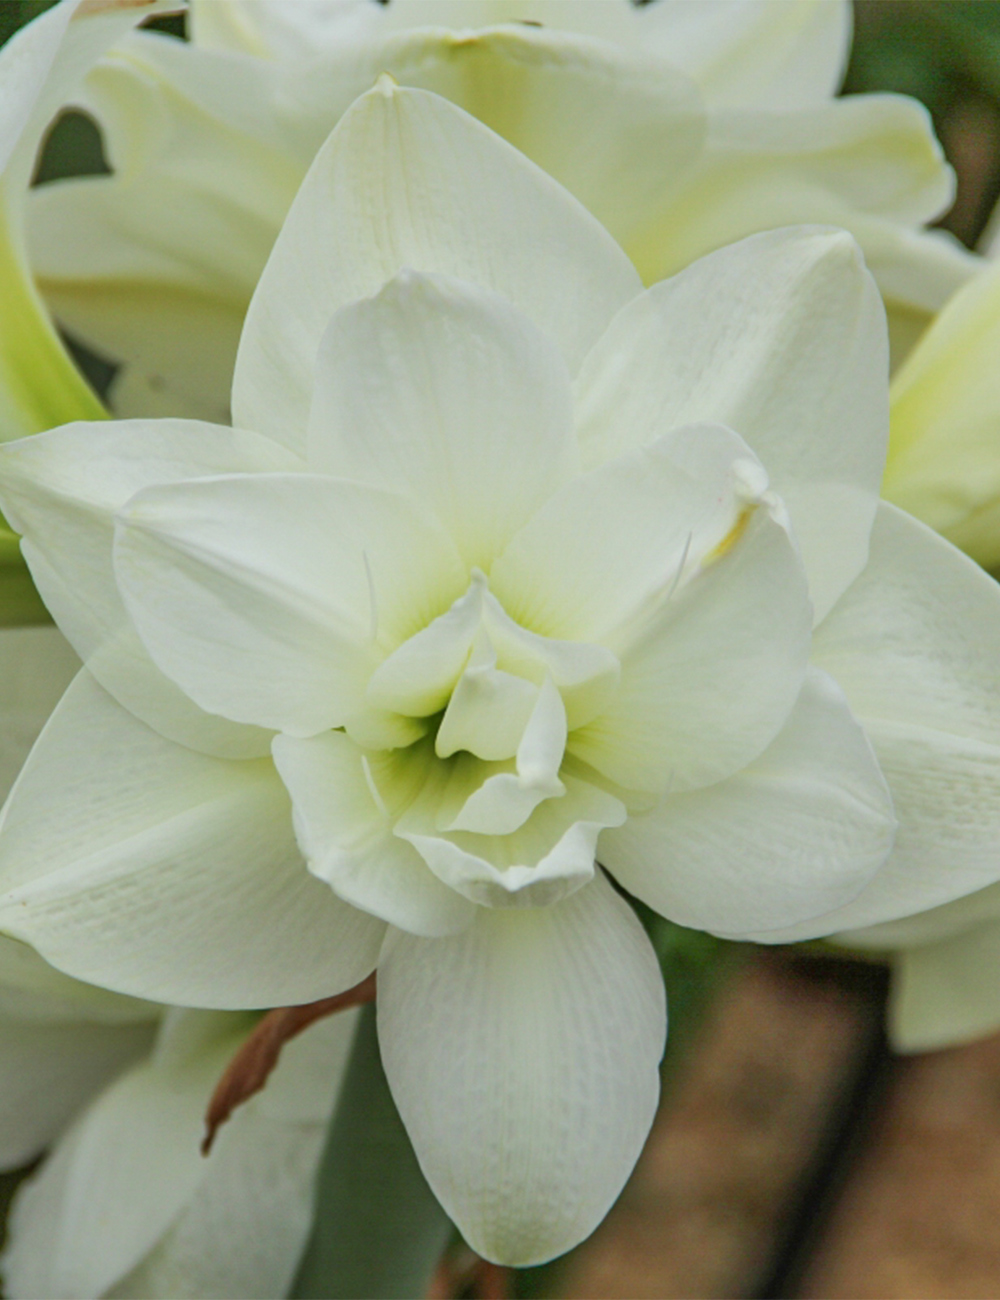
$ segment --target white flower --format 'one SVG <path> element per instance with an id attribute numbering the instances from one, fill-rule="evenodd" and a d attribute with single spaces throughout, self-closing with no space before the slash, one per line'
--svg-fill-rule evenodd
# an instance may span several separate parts
<path id="1" fill-rule="evenodd" d="M 713 254 L 648 292 L 613 239 L 553 180 L 443 98 L 384 82 L 354 105 L 319 154 L 282 230 L 247 318 L 232 395 L 236 429 L 176 420 L 69 425 L 0 450 L 0 492 L 41 592 L 87 667 L 69 689 L 19 777 L 0 826 L 0 923 L 69 973 L 133 994 L 226 1008 L 308 1001 L 353 985 L 378 964 L 380 1041 L 389 1082 L 430 1184 L 472 1245 L 490 1258 L 526 1264 L 565 1250 L 593 1229 L 627 1177 L 653 1116 L 664 1027 L 662 982 L 647 938 L 593 855 L 631 892 L 679 923 L 734 934 L 881 922 L 996 881 L 1000 786 L 995 655 L 1000 592 L 967 558 L 877 498 L 887 430 L 887 353 L 881 301 L 849 235 L 823 229 L 770 232 Z M 973 753 L 979 767 L 960 799 L 955 794 Z"/>
<path id="2" fill-rule="evenodd" d="M 5 1295 L 14 1300 L 45 1296 L 74 1297 L 237 1296 L 270 1298 L 285 1294 L 310 1228 L 314 1174 L 352 1040 L 355 1016 L 348 1011 L 311 1028 L 286 1048 L 265 1094 L 250 1101 L 223 1130 L 207 1161 L 199 1153 L 204 1114 L 215 1083 L 254 1023 L 247 1014 L 170 1009 L 89 986 L 56 971 L 22 943 L 0 938 L 0 1169 L 15 1169 L 51 1150 L 15 1199 L 2 1262 Z M 79 663 L 55 628 L 0 630 L 0 797 L 5 795 L 28 749 Z"/>
<path id="3" fill-rule="evenodd" d="M 758 231 L 805 221 L 845 226 L 857 237 L 889 306 L 894 348 L 902 352 L 978 262 L 946 235 L 919 230 L 951 204 L 952 181 L 921 106 L 896 95 L 853 96 L 834 101 L 851 33 L 847 0 L 660 0 L 640 6 L 621 0 L 446 0 L 442 3 L 358 0 L 195 0 L 191 43 L 139 32 L 121 44 L 87 79 L 83 103 L 101 124 L 114 174 L 46 185 L 32 196 L 32 259 L 41 287 L 58 318 L 102 354 L 124 362 L 110 397 L 119 415 L 190 415 L 226 422 L 233 362 L 245 311 L 283 217 L 312 158 L 344 110 L 383 73 L 450 98 L 507 139 L 577 196 L 624 247 L 647 284 L 679 271 L 699 256 Z"/>

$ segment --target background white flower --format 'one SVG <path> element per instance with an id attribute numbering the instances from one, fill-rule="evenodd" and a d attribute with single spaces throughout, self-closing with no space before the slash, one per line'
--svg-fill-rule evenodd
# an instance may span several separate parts
<path id="1" fill-rule="evenodd" d="M 483 120 L 575 194 L 625 248 L 647 284 L 679 270 L 697 257 L 757 231 L 805 221 L 842 225 L 858 238 L 889 305 L 894 342 L 901 352 L 978 263 L 948 236 L 919 229 L 950 206 L 953 184 L 922 107 L 897 95 L 853 96 L 834 101 L 851 35 L 847 0 L 738 0 L 683 2 L 480 0 L 303 3 L 196 0 L 191 13 L 192 43 L 140 32 L 120 44 L 87 79 L 82 103 L 100 123 L 114 175 L 47 184 L 32 195 L 31 258 L 54 315 L 101 354 L 124 363 L 111 395 L 116 413 L 227 419 L 231 375 L 243 316 L 282 220 L 315 153 L 344 110 L 386 70 L 400 82 L 441 93 Z"/>

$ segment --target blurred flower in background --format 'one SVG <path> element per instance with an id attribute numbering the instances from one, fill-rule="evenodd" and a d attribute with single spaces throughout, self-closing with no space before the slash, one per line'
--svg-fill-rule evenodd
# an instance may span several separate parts
<path id="1" fill-rule="evenodd" d="M 157 33 L 136 32 L 92 71 L 79 101 L 99 124 L 113 175 L 55 182 L 32 194 L 31 255 L 38 282 L 57 318 L 96 352 L 120 366 L 110 396 L 117 414 L 180 414 L 224 420 L 241 320 L 283 216 L 315 152 L 347 106 L 385 70 L 399 82 L 440 92 L 479 117 L 572 191 L 624 246 L 647 284 L 673 273 L 708 251 L 760 230 L 807 221 L 843 225 L 858 238 L 885 295 L 900 353 L 976 264 L 953 239 L 920 228 L 950 206 L 953 186 L 922 108 L 915 101 L 884 95 L 835 99 L 850 41 L 850 7 L 841 0 L 729 0 L 695 5 L 668 0 L 637 7 L 624 0 L 484 1 L 262 0 L 194 0 L 188 44 Z"/>

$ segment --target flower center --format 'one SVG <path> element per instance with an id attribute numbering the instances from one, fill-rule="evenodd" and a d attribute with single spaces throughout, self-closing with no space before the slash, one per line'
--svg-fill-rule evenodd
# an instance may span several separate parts
<path id="1" fill-rule="evenodd" d="M 437 759 L 435 823 L 439 829 L 505 835 L 521 826 L 542 801 L 563 796 L 566 789 L 560 777 L 569 731 L 594 719 L 606 706 L 617 684 L 620 670 L 616 656 L 604 647 L 543 637 L 514 623 L 490 591 L 484 573 L 473 569 L 469 589 L 447 611 L 397 648 L 374 672 L 366 692 L 370 712 L 350 721 L 348 731 L 358 737 L 374 735 L 374 718 L 387 738 L 395 728 L 400 746 L 433 732 L 433 752 Z"/>

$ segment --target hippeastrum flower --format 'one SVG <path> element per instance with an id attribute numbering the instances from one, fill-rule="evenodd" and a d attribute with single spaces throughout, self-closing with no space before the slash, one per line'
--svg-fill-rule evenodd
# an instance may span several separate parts
<path id="1" fill-rule="evenodd" d="M 188 1011 L 127 997 L 74 980 L 49 966 L 29 946 L 0 938 L 0 1170 L 18 1169 L 50 1150 L 45 1162 L 16 1195 L 3 1258 L 4 1294 L 14 1300 L 40 1297 L 239 1295 L 267 1299 L 286 1292 L 310 1227 L 315 1170 L 354 1034 L 354 1012 L 345 1012 L 310 1028 L 286 1048 L 264 1095 L 249 1102 L 223 1130 L 207 1161 L 198 1152 L 206 1106 L 221 1073 L 254 1024 L 246 1013 Z M 79 662 L 55 628 L 0 630 L 0 799 L 5 797 L 19 766 Z"/>
<path id="2" fill-rule="evenodd" d="M 446 99 L 383 80 L 348 112 L 318 155 L 283 227 L 246 318 L 232 395 L 235 429 L 179 419 L 70 425 L 0 449 L 0 496 L 55 620 L 87 664 L 56 709 L 13 790 L 0 827 L 0 924 L 71 974 L 138 996 L 231 1009 L 311 1000 L 353 986 L 377 965 L 379 1037 L 389 1083 L 430 1184 L 471 1244 L 488 1258 L 525 1265 L 565 1250 L 592 1230 L 626 1179 L 652 1120 L 664 1031 L 663 987 L 653 952 L 630 906 L 605 875 L 677 923 L 738 936 L 790 927 L 829 934 L 831 913 L 874 925 L 996 881 L 1000 786 L 994 644 L 1000 632 L 1000 591 L 966 556 L 877 497 L 887 434 L 887 345 L 880 297 L 849 234 L 816 228 L 766 233 L 715 253 L 647 292 L 623 251 L 564 188 Z"/>
<path id="3" fill-rule="evenodd" d="M 155 33 L 135 33 L 88 77 L 83 102 L 101 125 L 114 174 L 48 184 L 33 194 L 31 254 L 41 287 L 57 317 L 97 351 L 123 363 L 110 397 L 118 414 L 190 415 L 226 422 L 234 358 L 245 311 L 281 222 L 316 151 L 346 108 L 386 70 L 399 82 L 441 93 L 481 119 L 574 193 L 623 246 L 648 284 L 678 271 L 703 254 L 758 231 L 804 221 L 843 225 L 858 238 L 889 306 L 895 344 L 901 353 L 979 263 L 947 236 L 920 229 L 949 206 L 954 188 L 924 111 L 915 101 L 887 94 L 834 99 L 851 35 L 847 0 L 661 0 L 637 6 L 624 0 L 310 0 L 194 0 L 189 44 Z"/>

